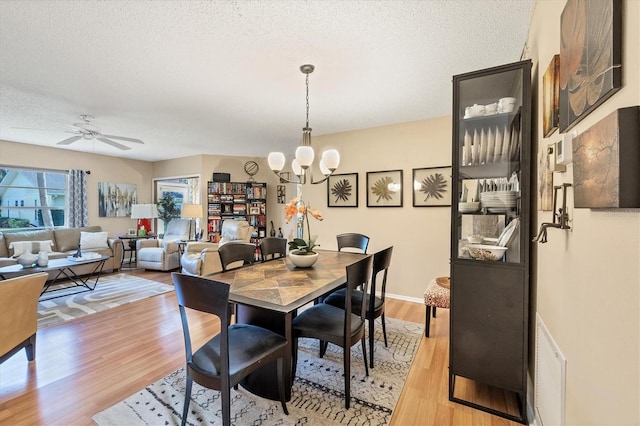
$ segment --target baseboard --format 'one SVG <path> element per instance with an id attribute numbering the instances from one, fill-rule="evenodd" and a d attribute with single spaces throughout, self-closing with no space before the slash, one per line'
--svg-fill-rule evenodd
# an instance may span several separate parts
<path id="1" fill-rule="evenodd" d="M 422 298 L 417 298 L 405 296 L 403 295 L 386 293 L 386 297 L 389 298 L 400 300 L 417 303 L 424 304 L 424 299 Z"/>

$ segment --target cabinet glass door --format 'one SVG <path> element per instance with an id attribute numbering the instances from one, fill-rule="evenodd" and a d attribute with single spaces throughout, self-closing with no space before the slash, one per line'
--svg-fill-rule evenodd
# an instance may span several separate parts
<path id="1" fill-rule="evenodd" d="M 454 204 L 456 225 L 454 232 L 454 258 L 481 261 L 523 263 L 523 254 L 521 249 L 520 228 L 524 196 L 521 190 L 523 182 L 523 152 L 528 149 L 528 137 L 523 137 L 523 126 L 523 116 L 523 69 L 519 67 L 489 74 L 464 76 L 454 80 L 455 110 L 454 122 L 457 128 L 457 141 L 454 145 L 454 189 L 459 202 Z"/>

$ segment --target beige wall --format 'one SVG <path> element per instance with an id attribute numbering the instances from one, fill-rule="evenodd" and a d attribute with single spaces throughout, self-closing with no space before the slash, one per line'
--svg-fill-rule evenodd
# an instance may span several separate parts
<path id="1" fill-rule="evenodd" d="M 79 169 L 90 170 L 91 174 L 87 178 L 88 186 L 90 190 L 88 194 L 89 212 L 89 224 L 100 226 L 112 236 L 127 232 L 131 228 L 135 228 L 135 220 L 122 217 L 98 217 L 98 182 L 124 183 L 137 185 L 138 201 L 142 203 L 152 202 L 150 181 L 153 176 L 153 164 L 149 162 L 130 160 L 114 157 L 79 152 L 68 150 L 8 142 L 0 140 L 0 164 L 12 166 L 45 168 L 58 170 Z"/>
<path id="2" fill-rule="evenodd" d="M 358 208 L 327 208 L 327 185 L 304 185 L 302 197 L 324 213 L 324 220 L 319 222 L 312 219 L 312 234 L 317 234 L 321 248 L 337 249 L 335 235 L 344 232 L 359 232 L 371 238 L 368 252 L 373 253 L 393 244 L 394 250 L 387 292 L 401 297 L 422 300 L 424 291 L 429 281 L 435 276 L 449 276 L 450 209 L 446 207 L 412 208 L 412 168 L 451 166 L 451 117 L 413 122 L 329 135 L 313 137 L 313 146 L 319 154 L 324 148 L 337 147 L 342 157 L 338 173 L 359 173 L 359 197 Z M 403 208 L 368 208 L 366 198 L 366 172 L 392 170 L 403 170 Z"/>
<path id="3" fill-rule="evenodd" d="M 638 210 L 620 211 L 604 211 L 570 208 L 572 231 L 548 230 L 548 243 L 533 248 L 536 257 L 537 309 L 567 360 L 566 425 L 640 425 L 640 215 Z M 640 0 L 627 0 L 623 2 L 623 88 L 574 127 L 580 134 L 617 108 L 640 104 Z M 558 131 L 548 138 L 542 138 L 542 76 L 554 54 L 560 53 L 560 18 L 565 1 L 538 0 L 530 29 L 529 53 L 534 63 L 534 85 L 538 98 L 537 141 L 540 149 L 560 139 Z M 573 171 L 570 165 L 567 172 L 554 174 L 554 184 L 573 181 Z M 538 211 L 537 223 L 552 221 L 551 213 Z M 573 206 L 573 193 L 569 190 L 569 206 Z"/>

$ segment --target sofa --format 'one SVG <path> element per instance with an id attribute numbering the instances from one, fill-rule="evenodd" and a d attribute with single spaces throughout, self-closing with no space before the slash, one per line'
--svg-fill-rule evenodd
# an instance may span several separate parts
<path id="1" fill-rule="evenodd" d="M 137 241 L 137 251 L 136 256 L 138 268 L 166 271 L 179 268 L 180 264 L 180 251 L 177 241 L 183 241 L 189 239 L 191 219 L 172 219 L 168 224 L 165 232 L 161 239 L 145 239 Z"/>
<path id="2" fill-rule="evenodd" d="M 40 251 L 47 251 L 49 259 L 65 258 L 76 253 L 80 245 L 81 252 L 94 252 L 110 257 L 103 266 L 103 271 L 118 271 L 122 265 L 123 253 L 123 242 L 118 238 L 109 238 L 107 233 L 102 231 L 101 226 L 90 226 L 79 228 L 62 228 L 58 229 L 10 232 L 0 233 L 0 267 L 18 264 L 17 257 L 26 250 L 36 254 Z M 92 272 L 96 265 L 79 265 L 73 268 L 77 275 L 84 275 Z"/>
<path id="3" fill-rule="evenodd" d="M 190 275 L 201 276 L 205 276 L 220 272 L 223 270 L 218 248 L 226 243 L 231 241 L 250 242 L 254 229 L 247 221 L 243 220 L 226 219 L 223 222 L 221 230 L 221 237 L 219 243 L 199 242 L 189 242 L 186 246 L 183 254 L 181 258 L 182 273 Z"/>

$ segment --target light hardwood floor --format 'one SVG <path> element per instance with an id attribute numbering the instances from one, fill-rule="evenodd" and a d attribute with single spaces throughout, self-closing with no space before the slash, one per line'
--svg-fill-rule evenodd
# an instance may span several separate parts
<path id="1" fill-rule="evenodd" d="M 29 365 L 23 350 L 0 366 L 0 425 L 93 425 L 92 416 L 184 365 L 184 349 L 175 295 L 171 292 L 39 330 L 36 361 Z M 448 401 L 448 341 L 449 311 L 439 309 L 437 318 L 431 320 L 431 337 L 422 340 L 390 425 L 515 425 L 519 424 L 458 404 Z M 387 299 L 386 315 L 403 320 L 424 323 L 424 304 Z M 514 402 L 499 392 L 493 392 L 484 387 L 458 383 L 457 388 L 467 397 L 516 410 Z M 194 314 L 200 326 L 192 337 L 195 342 L 201 342 L 220 325 L 200 315 Z M 169 273 L 127 270 L 124 272 L 171 284 Z"/>

